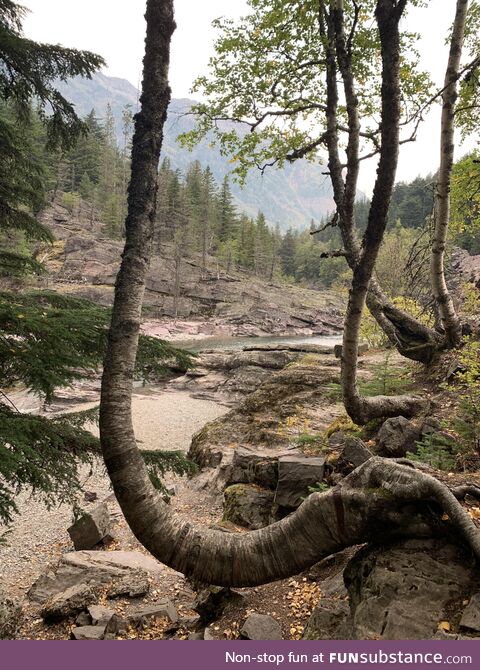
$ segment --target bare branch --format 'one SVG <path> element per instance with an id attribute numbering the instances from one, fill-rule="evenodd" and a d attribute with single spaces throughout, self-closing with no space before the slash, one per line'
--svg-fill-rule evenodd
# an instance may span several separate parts
<path id="1" fill-rule="evenodd" d="M 318 229 L 310 231 L 310 235 L 313 235 L 318 234 L 325 231 L 326 230 L 330 227 L 336 227 L 338 224 L 338 218 L 339 220 L 338 212 L 335 212 L 335 213 L 331 220 L 326 223 L 325 225 Z"/>
<path id="2" fill-rule="evenodd" d="M 328 251 L 320 253 L 320 258 L 324 259 L 331 258 L 346 258 L 347 254 L 345 250 L 331 250 L 333 251 Z"/>

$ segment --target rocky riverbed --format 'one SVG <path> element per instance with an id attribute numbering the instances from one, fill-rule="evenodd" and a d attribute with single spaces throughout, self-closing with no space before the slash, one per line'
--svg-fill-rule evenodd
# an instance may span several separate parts
<path id="1" fill-rule="evenodd" d="M 100 462 L 92 472 L 85 471 L 83 509 L 91 514 L 101 505 L 110 522 L 104 541 L 92 551 L 74 552 L 67 530 L 71 522 L 71 509 L 63 505 L 47 512 L 42 504 L 24 493 L 19 498 L 20 515 L 0 551 L 2 586 L 9 597 L 22 599 L 29 592 L 23 604 L 17 637 L 60 639 L 103 639 L 108 638 L 177 639 L 289 639 L 442 638 L 475 637 L 479 634 L 480 585 L 476 566 L 468 552 L 445 538 L 392 542 L 387 546 L 348 550 L 325 560 L 302 575 L 258 588 L 231 590 L 191 584 L 179 574 L 149 559 L 130 531 L 111 492 Z M 183 449 L 201 469 L 192 479 L 168 477 L 172 510 L 190 521 L 236 533 L 263 526 L 295 510 L 312 485 L 330 486 L 374 453 L 394 449 L 397 456 L 412 448 L 421 433 L 439 429 L 434 416 L 415 422 L 391 421 L 369 440 L 356 438 L 338 400 L 339 363 L 330 346 L 285 343 L 264 345 L 260 342 L 239 351 L 206 350 L 200 353 L 195 371 L 155 388 L 136 389 L 133 402 L 134 422 L 141 448 Z M 88 406 L 98 398 L 98 378 L 94 377 L 76 388 L 57 393 L 55 411 Z M 373 352 L 360 360 L 361 378 L 372 379 L 383 354 Z M 473 519 L 480 511 L 471 501 L 467 504 Z M 449 481 L 463 483 L 466 477 L 454 474 Z"/>

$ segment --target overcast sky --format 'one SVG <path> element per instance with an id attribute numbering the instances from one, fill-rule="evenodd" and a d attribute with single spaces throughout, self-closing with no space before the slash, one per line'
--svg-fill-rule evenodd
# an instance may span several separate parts
<path id="1" fill-rule="evenodd" d="M 110 75 L 125 78 L 137 86 L 140 80 L 145 28 L 144 17 L 145 0 L 83 0 L 79 2 L 60 0 L 21 0 L 21 4 L 32 10 L 25 22 L 25 34 L 33 39 L 86 49 L 99 53 L 106 59 L 108 66 L 105 72 Z M 173 40 L 171 67 L 171 83 L 174 97 L 190 97 L 190 88 L 195 77 L 204 72 L 213 49 L 214 32 L 210 25 L 214 18 L 224 15 L 235 18 L 246 12 L 247 0 L 175 0 L 177 27 Z M 428 9 L 411 11 L 407 25 L 422 34 L 421 50 L 422 64 L 438 83 L 442 81 L 447 55 L 444 39 L 454 14 L 455 0 L 430 0 Z M 424 123 L 417 142 L 402 146 L 398 175 L 399 180 L 409 180 L 434 170 L 438 163 L 439 114 L 438 110 Z M 368 165 L 364 164 L 359 186 L 369 194 L 375 173 L 375 163 L 369 160 Z M 472 146 L 471 142 L 458 152 L 458 157 Z"/>

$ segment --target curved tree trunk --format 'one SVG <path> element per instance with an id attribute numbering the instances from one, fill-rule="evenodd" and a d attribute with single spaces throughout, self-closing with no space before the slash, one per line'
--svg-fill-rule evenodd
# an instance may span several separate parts
<path id="1" fill-rule="evenodd" d="M 378 283 L 375 277 L 372 277 L 366 299 L 366 303 L 370 311 L 392 344 L 401 355 L 411 360 L 429 365 L 444 347 L 444 338 L 440 333 L 426 325 L 395 305 L 385 294 Z"/>
<path id="2" fill-rule="evenodd" d="M 198 527 L 177 518 L 152 485 L 136 443 L 131 414 L 132 380 L 137 349 L 142 301 L 150 255 L 155 203 L 157 166 L 170 91 L 167 81 L 170 37 L 174 29 L 172 0 L 147 0 L 147 35 L 143 92 L 132 149 L 132 179 L 129 192 L 125 250 L 116 285 L 112 322 L 108 341 L 102 385 L 100 427 L 102 450 L 115 493 L 127 521 L 139 541 L 160 561 L 202 582 L 231 586 L 246 586 L 264 583 L 295 574 L 344 547 L 391 535 L 425 536 L 437 532 L 444 534 L 451 524 L 440 519 L 442 509 L 480 559 L 480 538 L 473 523 L 450 491 L 435 479 L 406 465 L 373 457 L 330 492 L 311 495 L 295 513 L 272 526 L 245 534 L 230 534 Z M 440 509 L 437 515 L 425 502 L 436 501 Z"/>
<path id="3" fill-rule="evenodd" d="M 358 100 L 353 73 L 351 48 L 344 27 L 344 0 L 337 0 L 336 5 L 327 18 L 320 16 L 320 31 L 326 44 L 327 102 L 327 144 L 329 155 L 329 171 L 331 176 L 338 217 L 338 225 L 340 230 L 348 264 L 353 271 L 358 264 L 362 254 L 362 246 L 358 237 L 355 225 L 355 204 L 359 171 L 360 132 L 361 128 L 358 107 Z M 376 279 L 372 277 L 366 298 L 368 307 L 393 346 L 404 356 L 410 359 L 424 363 L 431 363 L 442 344 L 443 338 L 433 330 L 394 305 L 384 293 Z M 337 123 L 339 99 L 337 85 L 337 63 L 342 78 L 348 118 L 347 171 L 344 181 L 343 168 L 338 149 L 339 143 Z"/>
<path id="4" fill-rule="evenodd" d="M 379 0 L 377 4 L 376 15 L 380 35 L 382 58 L 382 119 L 380 156 L 367 227 L 363 242 L 363 248 L 353 269 L 353 275 L 345 321 L 342 355 L 342 385 L 345 408 L 352 419 L 357 423 L 364 424 L 370 419 L 398 415 L 409 416 L 417 412 L 423 405 L 423 401 L 417 398 L 401 397 L 388 397 L 364 398 L 360 395 L 357 383 L 357 367 L 358 349 L 361 320 L 375 265 L 386 227 L 389 207 L 395 180 L 399 149 L 400 93 L 399 71 L 400 65 L 400 47 L 399 24 L 406 2 L 395 3 L 391 0 Z"/>
<path id="5" fill-rule="evenodd" d="M 454 156 L 454 119 L 459 73 L 469 0 L 456 0 L 456 12 L 450 44 L 450 50 L 444 85 L 441 125 L 441 159 L 435 195 L 433 242 L 431 260 L 431 281 L 433 293 L 437 304 L 446 340 L 450 347 L 456 347 L 461 344 L 462 330 L 460 321 L 456 313 L 454 305 L 445 280 L 444 260 L 450 213 L 450 200 L 451 178 Z"/>

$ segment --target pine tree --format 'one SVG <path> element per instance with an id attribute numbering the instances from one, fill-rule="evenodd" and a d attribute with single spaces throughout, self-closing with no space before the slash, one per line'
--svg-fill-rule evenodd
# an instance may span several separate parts
<path id="1" fill-rule="evenodd" d="M 236 209 L 234 205 L 228 176 L 226 175 L 224 178 L 220 191 L 218 199 L 218 237 L 220 242 L 225 242 L 233 237 L 237 226 L 237 216 Z"/>
<path id="2" fill-rule="evenodd" d="M 15 293 L 1 292 L 0 297 L 0 388 L 8 388 L 20 382 L 29 390 L 50 401 L 56 388 L 66 386 L 83 377 L 87 371 L 96 369 L 103 362 L 110 311 L 88 301 L 48 292 Z M 42 495 L 47 502 L 73 499 L 79 487 L 78 464 L 87 461 L 98 451 L 98 440 L 84 430 L 83 425 L 94 418 L 94 413 L 56 417 L 51 421 L 44 418 L 20 413 L 4 394 L 0 407 L 0 521 L 10 521 L 15 510 L 15 492 L 27 486 Z M 141 336 L 136 376 L 143 380 L 155 379 L 164 374 L 169 361 L 186 370 L 191 364 L 191 356 L 155 338 Z M 152 465 L 153 473 L 163 459 L 158 455 L 157 466 Z"/>
<path id="3" fill-rule="evenodd" d="M 217 214 L 215 205 L 217 194 L 215 181 L 212 173 L 208 165 L 202 176 L 202 186 L 201 203 L 199 224 L 200 224 L 201 249 L 202 257 L 202 272 L 206 274 L 207 256 L 210 252 L 213 241 L 213 233 L 215 229 L 216 219 Z"/>
<path id="4" fill-rule="evenodd" d="M 282 241 L 279 252 L 281 263 L 283 273 L 288 277 L 294 277 L 296 268 L 295 263 L 296 243 L 296 239 L 292 229 L 288 229 Z"/>
<path id="5" fill-rule="evenodd" d="M 28 241 L 35 240 L 50 241 L 51 237 L 48 231 L 39 224 L 32 215 L 40 206 L 43 192 L 43 180 L 42 165 L 37 161 L 32 161 L 32 116 L 38 115 L 44 124 L 47 142 L 50 147 L 60 146 L 67 149 L 85 129 L 85 125 L 76 115 L 73 107 L 55 87 L 54 81 L 78 75 L 89 77 L 103 62 L 103 58 L 88 52 L 68 49 L 55 45 L 38 44 L 24 37 L 22 23 L 26 10 L 10 0 L 0 0 L 0 224 L 3 235 L 22 235 Z M 4 272 L 19 272 L 40 269 L 28 256 L 8 248 L 0 249 L 0 270 Z M 36 100 L 36 111 L 32 111 L 32 99 Z"/>
<path id="6" fill-rule="evenodd" d="M 42 166 L 38 160 L 32 160 L 33 152 L 31 135 L 29 126 L 17 125 L 13 122 L 13 114 L 10 106 L 0 102 L 0 274 L 7 275 L 22 274 L 28 271 L 40 272 L 41 268 L 32 258 L 29 252 L 29 244 L 34 241 L 51 242 L 52 237 L 49 231 L 38 223 L 33 213 L 39 210 L 43 202 L 43 183 Z"/>

